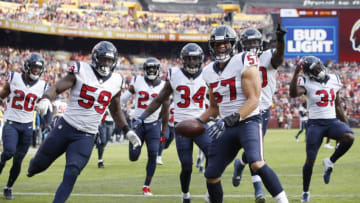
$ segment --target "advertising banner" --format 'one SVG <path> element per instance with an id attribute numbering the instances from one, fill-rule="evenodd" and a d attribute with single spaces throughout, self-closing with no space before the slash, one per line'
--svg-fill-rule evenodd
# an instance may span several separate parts
<path id="1" fill-rule="evenodd" d="M 333 61 L 338 61 L 338 26 L 339 22 L 337 17 L 283 17 L 281 20 L 283 25 L 288 31 L 285 37 L 286 46 L 285 51 L 285 58 L 295 58 L 298 56 L 302 57 L 303 56 L 311 55 L 319 57 L 324 62 L 330 59 Z"/>
<path id="2" fill-rule="evenodd" d="M 340 10 L 339 25 L 339 45 L 340 49 L 339 60 L 343 62 L 344 61 L 350 62 L 351 61 L 355 61 L 360 62 L 360 9 L 350 9 L 348 10 Z"/>
<path id="3" fill-rule="evenodd" d="M 0 19 L 0 28 L 28 32 L 45 34 L 66 36 L 75 37 L 85 37 L 107 39 L 133 40 L 150 41 L 173 41 L 196 42 L 207 42 L 209 38 L 209 34 L 188 34 L 156 33 L 134 32 L 128 32 L 112 30 L 94 29 L 86 29 L 67 27 L 58 26 L 50 25 L 45 25 L 25 23 L 17 21 L 6 20 Z"/>

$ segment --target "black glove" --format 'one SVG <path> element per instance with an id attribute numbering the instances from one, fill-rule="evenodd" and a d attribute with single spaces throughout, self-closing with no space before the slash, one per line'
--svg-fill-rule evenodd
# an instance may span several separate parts
<path id="1" fill-rule="evenodd" d="M 280 41 L 284 41 L 284 36 L 287 32 L 287 29 L 282 26 L 281 26 L 280 22 L 278 25 L 275 34 L 276 32 L 277 40 Z"/>
<path id="2" fill-rule="evenodd" d="M 235 112 L 230 115 L 223 118 L 223 119 L 225 123 L 226 127 L 232 127 L 236 125 L 240 120 L 241 122 L 241 117 L 239 113 L 237 112 Z"/>

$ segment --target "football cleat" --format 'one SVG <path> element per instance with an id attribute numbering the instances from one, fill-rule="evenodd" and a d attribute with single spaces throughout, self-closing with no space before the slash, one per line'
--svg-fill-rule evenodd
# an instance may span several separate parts
<path id="1" fill-rule="evenodd" d="M 328 143 L 326 143 L 325 145 L 324 143 L 324 148 L 330 149 L 334 149 L 335 148 Z"/>
<path id="2" fill-rule="evenodd" d="M 157 156 L 156 163 L 159 165 L 163 165 L 162 157 L 161 156 Z"/>
<path id="3" fill-rule="evenodd" d="M 210 196 L 208 192 L 205 194 L 205 195 L 204 199 L 206 203 L 211 203 Z"/>
<path id="4" fill-rule="evenodd" d="M 98 162 L 98 168 L 105 168 L 104 164 L 102 163 L 104 162 Z"/>
<path id="5" fill-rule="evenodd" d="M 329 158 L 327 158 L 323 160 L 324 172 L 323 177 L 325 184 L 328 184 L 330 182 L 330 178 L 333 168 L 334 165 Z"/>
<path id="6" fill-rule="evenodd" d="M 310 192 L 303 192 L 302 195 L 301 202 L 310 202 Z"/>
<path id="7" fill-rule="evenodd" d="M 253 183 L 255 191 L 255 202 L 258 203 L 264 203 L 266 202 L 265 193 L 262 187 L 262 183 L 259 181 Z"/>
<path id="8" fill-rule="evenodd" d="M 182 202 L 185 203 L 191 203 L 190 194 L 189 192 L 185 193 L 182 193 Z"/>
<path id="9" fill-rule="evenodd" d="M 240 185 L 241 177 L 242 179 L 242 174 L 244 167 L 244 165 L 242 165 L 240 159 L 236 159 L 234 162 L 234 170 L 232 179 L 232 183 L 234 187 L 236 187 Z"/>
<path id="10" fill-rule="evenodd" d="M 4 195 L 7 200 L 13 200 L 14 198 L 14 196 L 12 194 L 12 190 L 9 188 L 4 188 Z"/>
<path id="11" fill-rule="evenodd" d="M 150 196 L 154 195 L 152 194 L 149 186 L 143 186 L 142 191 L 143 191 L 143 195 L 146 196 Z"/>

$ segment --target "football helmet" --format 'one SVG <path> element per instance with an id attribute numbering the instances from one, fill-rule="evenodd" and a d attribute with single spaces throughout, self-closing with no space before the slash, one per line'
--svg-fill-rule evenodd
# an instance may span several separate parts
<path id="1" fill-rule="evenodd" d="M 38 53 L 32 53 L 25 59 L 24 66 L 24 72 L 30 76 L 31 80 L 37 80 L 41 75 L 44 71 L 45 67 L 45 62 L 42 56 Z M 36 71 L 34 74 L 34 70 L 32 70 L 36 68 L 40 68 L 40 70 L 37 74 Z"/>
<path id="2" fill-rule="evenodd" d="M 160 63 L 158 59 L 151 57 L 144 62 L 143 67 L 144 74 L 147 79 L 151 80 L 155 80 L 160 74 Z"/>
<path id="3" fill-rule="evenodd" d="M 325 79 L 326 75 L 326 69 L 324 65 L 319 58 L 318 58 L 314 56 L 304 56 L 301 60 L 300 62 L 302 65 L 303 70 L 304 74 L 311 78 L 312 79 L 314 79 L 318 81 L 322 81 Z"/>
<path id="4" fill-rule="evenodd" d="M 246 51 L 250 52 L 259 56 L 262 52 L 263 48 L 263 42 L 262 35 L 257 29 L 253 28 L 247 28 L 241 33 L 240 38 L 240 43 L 242 51 Z"/>
<path id="5" fill-rule="evenodd" d="M 204 58 L 204 53 L 201 47 L 198 45 L 194 43 L 187 43 L 182 49 L 180 53 L 180 56 L 181 62 L 185 71 L 192 75 L 196 74 L 201 68 Z"/>
<path id="6" fill-rule="evenodd" d="M 222 25 L 217 27 L 211 32 L 209 43 L 210 54 L 214 57 L 216 61 L 223 63 L 228 61 L 234 54 L 237 42 L 237 35 L 235 31 L 230 26 L 226 25 Z M 221 47 L 215 47 L 216 42 L 217 43 L 226 43 L 230 41 L 230 45 L 228 45 Z"/>
<path id="7" fill-rule="evenodd" d="M 118 56 L 118 52 L 116 48 L 111 42 L 107 41 L 101 41 L 95 45 L 92 51 L 92 60 L 91 65 L 92 67 L 100 76 L 105 77 L 109 75 L 115 68 L 117 64 Z"/>

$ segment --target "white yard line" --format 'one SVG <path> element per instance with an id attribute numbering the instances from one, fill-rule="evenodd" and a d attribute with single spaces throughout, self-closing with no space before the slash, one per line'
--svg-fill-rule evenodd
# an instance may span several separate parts
<path id="1" fill-rule="evenodd" d="M 75 196 L 94 197 L 145 197 L 144 195 L 126 194 L 101 194 L 81 193 L 72 193 L 71 196 Z M 360 194 L 345 194 L 321 195 L 311 194 L 311 197 L 320 197 L 320 198 L 324 197 L 341 198 L 360 197 Z M 15 192 L 12 194 L 16 195 L 33 196 L 54 196 L 54 193 L 41 193 L 21 192 Z M 234 195 L 228 194 L 229 195 L 224 195 L 225 198 L 248 198 L 253 197 L 253 194 L 238 195 Z M 179 194 L 165 194 L 163 195 L 155 195 L 151 196 L 152 198 L 157 197 L 155 198 L 172 197 L 179 197 L 180 199 L 181 195 Z M 191 197 L 198 198 L 202 198 L 206 195 L 195 195 L 191 194 Z M 302 195 L 288 195 L 288 197 L 299 197 Z"/>

